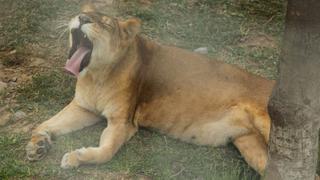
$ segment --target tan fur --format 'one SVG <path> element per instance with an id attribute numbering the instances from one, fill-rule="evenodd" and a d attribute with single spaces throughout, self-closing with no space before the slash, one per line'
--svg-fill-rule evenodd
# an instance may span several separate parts
<path id="1" fill-rule="evenodd" d="M 273 86 L 273 82 L 246 72 L 234 66 L 217 61 L 211 60 L 204 56 L 175 47 L 163 46 L 137 35 L 140 28 L 140 21 L 133 19 L 122 21 L 121 21 L 91 12 L 85 13 L 94 23 L 82 25 L 81 30 L 87 35 L 94 45 L 90 63 L 80 74 L 77 81 L 75 97 L 71 103 L 58 114 L 35 129 L 32 138 L 27 147 L 28 159 L 33 160 L 41 159 L 47 151 L 47 144 L 51 144 L 50 136 L 64 134 L 88 126 L 97 122 L 100 116 L 108 118 L 108 126 L 102 133 L 99 146 L 79 149 L 64 155 L 61 164 L 63 168 L 74 167 L 89 163 L 103 163 L 111 159 L 125 141 L 130 139 L 137 131 L 139 126 L 154 128 L 175 138 L 201 145 L 222 145 L 230 141 L 234 143 L 249 164 L 260 173 L 265 169 L 267 155 L 267 146 L 270 124 L 270 119 L 267 113 L 267 102 Z M 112 30 L 104 29 L 103 22 L 111 26 Z M 71 21 L 71 26 L 78 23 Z M 78 21 L 76 16 L 72 21 Z"/>

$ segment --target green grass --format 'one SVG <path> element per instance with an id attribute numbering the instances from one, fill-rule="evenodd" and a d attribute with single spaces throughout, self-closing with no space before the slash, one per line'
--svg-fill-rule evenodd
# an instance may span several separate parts
<path id="1" fill-rule="evenodd" d="M 1 135 L 0 138 L 0 151 L 1 149 L 0 157 L 1 161 L 0 162 L 0 179 L 5 179 L 11 177 L 23 177 L 30 176 L 32 171 L 30 167 L 25 163 L 25 158 L 23 154 L 24 152 L 24 147 L 23 147 L 21 142 L 25 141 L 25 136 L 18 134 L 12 134 L 10 135 Z"/>
<path id="2" fill-rule="evenodd" d="M 57 106 L 60 107 L 67 104 L 66 103 L 70 101 L 73 96 L 74 92 L 75 78 L 63 73 L 60 71 L 52 71 L 45 74 L 35 74 L 32 78 L 32 82 L 28 85 L 23 87 L 18 90 L 19 94 L 18 99 L 21 103 L 26 103 L 30 105 L 34 104 L 35 105 L 40 105 L 48 108 Z"/>
<path id="3" fill-rule="evenodd" d="M 166 44 L 171 44 L 192 50 L 201 47 L 208 47 L 209 51 L 209 56 L 216 58 L 223 56 L 225 61 L 229 63 L 236 64 L 252 72 L 272 79 L 276 78 L 277 71 L 276 67 L 279 55 L 279 48 L 259 47 L 255 49 L 241 47 L 241 40 L 252 35 L 259 34 L 265 34 L 273 37 L 278 45 L 283 31 L 284 11 L 285 7 L 283 1 L 271 0 L 247 1 L 245 0 L 236 2 L 223 0 L 200 0 L 193 4 L 190 4 L 191 1 L 182 0 L 178 1 L 162 0 L 164 1 L 154 1 L 151 7 L 147 8 L 142 8 L 133 1 L 126 5 L 121 12 L 121 16 L 135 16 L 141 18 L 144 24 L 144 33 Z M 252 67 L 252 59 L 257 67 Z"/>
<path id="4" fill-rule="evenodd" d="M 2 25 L 0 29 L 1 36 L 5 38 L 2 45 L 6 45 L 6 47 L 11 46 L 15 46 L 19 44 L 23 45 L 29 42 L 37 41 L 37 37 L 34 37 L 34 34 L 42 30 L 41 22 L 46 20 L 51 16 L 55 14 L 54 9 L 57 7 L 50 6 L 49 1 L 43 1 L 43 2 L 35 0 L 23 0 L 18 3 L 15 1 L 9 1 L 1 0 L 2 8 L 5 9 L 10 9 L 11 11 L 9 16 L 2 17 L 1 19 Z"/>
<path id="5" fill-rule="evenodd" d="M 59 167 L 60 161 L 64 153 L 78 148 L 98 145 L 100 133 L 108 125 L 103 122 L 91 127 L 57 138 L 51 150 L 46 158 L 39 162 L 31 163 L 25 160 L 24 148 L 30 137 L 30 133 L 20 134 L 8 133 L 13 122 L 8 127 L 0 128 L 0 179 L 24 178 L 57 179 L 92 177 L 102 178 L 102 174 L 115 173 L 120 173 L 132 176 L 139 175 L 151 176 L 157 179 L 257 179 L 260 177 L 245 162 L 234 146 L 230 144 L 225 147 L 217 148 L 205 146 L 198 146 L 181 142 L 161 134 L 151 131 L 142 129 L 125 145 L 120 150 L 110 162 L 100 165 L 90 165 L 71 170 L 63 170 Z M 164 44 L 169 44 L 192 50 L 199 47 L 208 47 L 210 57 L 241 66 L 254 73 L 273 79 L 277 77 L 276 67 L 279 59 L 279 46 L 271 47 L 255 47 L 243 46 L 243 40 L 258 34 L 263 34 L 273 38 L 276 45 L 280 45 L 283 29 L 284 11 L 285 7 L 283 1 L 271 0 L 197 0 L 193 1 L 185 0 L 171 0 L 153 1 L 149 7 L 143 7 L 136 1 L 121 2 L 116 14 L 121 17 L 136 16 L 143 20 L 143 34 Z M 50 26 L 50 22 L 58 20 L 67 21 L 80 7 L 80 1 L 46 0 L 14 0 L 8 1 L 0 0 L 4 10 L 0 19 L 0 37 L 4 37 L 4 49 L 13 48 L 23 51 L 28 44 L 47 44 L 51 46 L 58 43 L 65 45 L 68 40 L 54 41 L 47 34 L 58 34 L 54 27 Z M 53 61 L 56 66 L 44 72 L 35 73 L 30 83 L 25 85 L 18 90 L 18 97 L 19 109 L 29 113 L 29 117 L 25 120 L 31 123 L 39 123 L 49 118 L 56 113 L 73 98 L 75 80 L 62 72 L 59 68 L 64 62 L 68 49 L 62 48 L 35 49 L 43 52 L 42 57 Z M 27 52 L 32 54 L 37 52 Z"/>
<path id="6" fill-rule="evenodd" d="M 67 8 L 71 7 L 70 2 L 68 3 L 63 0 L 57 0 L 53 1 L 47 0 L 14 0 L 10 1 L 4 0 L 0 0 L 0 2 L 2 9 L 0 20 L 1 21 L 0 32 L 0 37 L 2 37 L 0 43 L 0 49 L 23 47 L 29 43 L 37 43 L 47 36 L 44 32 L 48 32 L 45 21 L 49 20 L 53 20 L 59 13 Z"/>

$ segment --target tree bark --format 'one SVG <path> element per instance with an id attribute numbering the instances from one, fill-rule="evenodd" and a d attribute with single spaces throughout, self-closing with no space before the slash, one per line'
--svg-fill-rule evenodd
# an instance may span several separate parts
<path id="1" fill-rule="evenodd" d="M 272 120 L 269 145 L 269 160 L 267 165 L 265 179 L 269 180 L 314 180 L 316 172 L 318 149 L 318 138 L 320 110 L 320 0 L 288 0 L 285 33 L 284 32 L 283 46 L 279 68 L 279 76 L 268 106 L 269 113 Z"/>

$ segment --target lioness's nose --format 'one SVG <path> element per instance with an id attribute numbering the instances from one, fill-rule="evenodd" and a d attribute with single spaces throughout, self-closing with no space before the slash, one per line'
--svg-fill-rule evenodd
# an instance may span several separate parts
<path id="1" fill-rule="evenodd" d="M 90 17 L 84 14 L 80 14 L 79 16 L 80 26 L 84 24 L 91 23 L 92 23 L 92 21 Z"/>

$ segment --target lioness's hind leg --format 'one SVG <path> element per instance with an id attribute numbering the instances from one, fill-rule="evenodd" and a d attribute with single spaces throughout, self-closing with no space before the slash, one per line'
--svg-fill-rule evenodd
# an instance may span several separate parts
<path id="1" fill-rule="evenodd" d="M 256 133 L 252 133 L 250 134 L 244 135 L 237 138 L 233 142 L 240 152 L 245 159 L 248 164 L 258 172 L 261 174 L 263 173 L 266 165 L 267 159 L 267 144 L 266 144 L 264 139 L 260 134 Z"/>
<path id="2" fill-rule="evenodd" d="M 63 134 L 80 129 L 90 125 L 94 124 L 100 120 L 100 118 L 94 114 L 82 108 L 73 101 L 61 111 L 50 119 L 46 121 L 41 124 L 32 132 L 32 136 L 30 142 L 26 145 L 27 158 L 31 161 L 39 160 L 45 156 L 48 151 L 50 147 L 51 141 L 51 135 L 59 135 Z"/>

